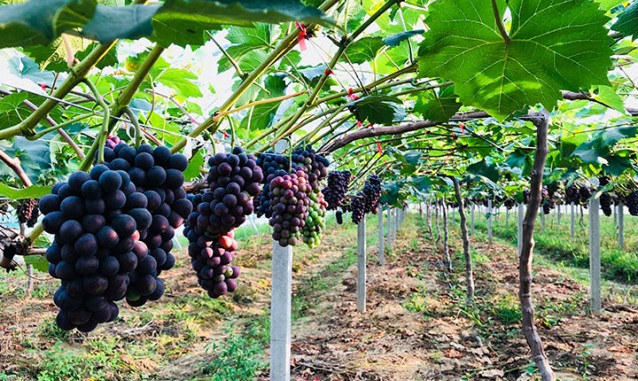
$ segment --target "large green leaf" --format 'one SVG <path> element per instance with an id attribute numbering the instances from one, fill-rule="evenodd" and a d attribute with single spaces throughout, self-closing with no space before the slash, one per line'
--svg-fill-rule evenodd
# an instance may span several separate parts
<path id="1" fill-rule="evenodd" d="M 325 24 L 332 22 L 324 13 L 315 8 L 306 6 L 297 0 L 282 0 L 274 1 L 252 0 L 167 0 L 152 20 L 155 30 L 154 39 L 162 45 L 167 45 L 174 43 L 181 45 L 188 44 L 202 44 L 204 40 L 203 30 L 218 29 L 223 25 L 232 25 L 249 26 L 255 22 L 275 23 L 289 21 L 296 21 L 315 22 Z"/>
<path id="2" fill-rule="evenodd" d="M 116 39 L 136 39 L 150 36 L 165 47 L 173 43 L 180 45 L 193 44 L 201 44 L 205 41 L 204 30 L 219 29 L 223 25 L 251 26 L 253 22 L 276 23 L 290 21 L 313 22 L 327 24 L 333 22 L 323 12 L 315 8 L 306 6 L 297 0 L 280 0 L 273 2 L 258 0 L 168 0 L 160 4 L 118 6 L 98 4 L 96 0 L 32 0 L 21 4 L 0 5 L 0 48 L 49 44 L 63 33 L 75 34 L 102 42 L 110 42 Z"/>
<path id="3" fill-rule="evenodd" d="M 439 122 L 447 122 L 459 109 L 461 104 L 457 102 L 457 96 L 455 95 L 453 86 L 448 86 L 440 89 L 438 92 L 434 90 L 421 93 L 416 102 L 414 108 L 414 112 L 422 115 L 424 119 Z"/>
<path id="4" fill-rule="evenodd" d="M 404 116 L 404 111 L 399 100 L 397 98 L 380 95 L 372 95 L 349 103 L 350 107 L 354 110 L 353 112 L 360 122 L 368 122 L 374 124 L 380 124 L 387 125 L 393 122 L 402 120 Z"/>
<path id="5" fill-rule="evenodd" d="M 381 37 L 365 37 L 358 40 L 351 44 L 346 50 L 346 54 L 349 61 L 356 64 L 360 64 L 375 59 L 378 53 L 385 45 Z"/>
<path id="6" fill-rule="evenodd" d="M 588 164 L 601 164 L 600 158 L 603 158 L 609 155 L 613 147 L 622 139 L 635 137 L 638 133 L 638 127 L 619 127 L 595 132 L 592 136 L 590 140 L 578 146 L 572 155 L 580 158 L 583 163 Z"/>
<path id="7" fill-rule="evenodd" d="M 607 72 L 611 65 L 612 41 L 604 26 L 608 19 L 595 3 L 589 0 L 511 0 L 507 2 L 511 16 L 510 42 L 506 43 L 499 30 L 490 1 L 460 0 L 440 0 L 432 4 L 427 22 L 430 28 L 421 47 L 419 65 L 421 76 L 440 77 L 455 82 L 455 90 L 464 105 L 476 106 L 487 111 L 500 120 L 504 119 L 527 106 L 539 103 L 551 110 L 561 98 L 560 90 L 588 89 L 593 85 L 608 85 Z M 499 18 L 505 13 L 506 0 L 498 0 Z"/>
<path id="8" fill-rule="evenodd" d="M 93 14 L 96 4 L 90 1 L 78 0 L 33 0 L 25 3 L 0 6 L 0 47 L 14 47 L 34 45 L 45 45 L 49 43 L 63 32 L 76 26 L 82 24 L 81 20 L 87 21 Z"/>
<path id="9" fill-rule="evenodd" d="M 170 68 L 163 71 L 156 79 L 159 82 L 175 90 L 177 95 L 185 97 L 201 97 L 202 93 L 200 89 L 201 88 L 191 81 L 197 79 L 197 76 L 191 72 L 184 69 Z"/>
<path id="10" fill-rule="evenodd" d="M 634 1 L 634 3 L 624 10 L 620 15 L 617 20 L 612 26 L 611 28 L 628 36 L 633 36 L 638 30 L 638 3 Z"/>
<path id="11" fill-rule="evenodd" d="M 387 46 L 394 47 L 399 46 L 402 41 L 407 40 L 413 36 L 424 34 L 425 30 L 421 29 L 406 31 L 391 35 L 382 40 Z"/>

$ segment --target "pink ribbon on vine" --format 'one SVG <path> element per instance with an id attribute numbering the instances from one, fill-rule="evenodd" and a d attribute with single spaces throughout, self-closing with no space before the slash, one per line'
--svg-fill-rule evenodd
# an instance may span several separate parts
<path id="1" fill-rule="evenodd" d="M 309 38 L 307 32 L 306 27 L 303 23 L 297 22 L 295 22 L 295 26 L 299 29 L 298 42 L 299 48 L 300 46 L 300 51 L 305 51 L 307 48 L 305 40 Z"/>

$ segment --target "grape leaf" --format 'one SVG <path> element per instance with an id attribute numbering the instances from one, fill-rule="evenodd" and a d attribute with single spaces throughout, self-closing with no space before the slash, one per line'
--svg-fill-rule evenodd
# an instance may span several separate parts
<path id="1" fill-rule="evenodd" d="M 50 193 L 51 191 L 51 186 L 42 186 L 36 185 L 30 186 L 26 188 L 20 189 L 16 189 L 8 186 L 3 183 L 0 183 L 0 196 L 6 197 L 12 200 L 14 200 L 40 198 Z"/>
<path id="2" fill-rule="evenodd" d="M 200 149 L 196 154 L 192 156 L 190 160 L 187 168 L 184 172 L 184 177 L 186 181 L 190 181 L 194 179 L 199 178 L 201 174 L 201 169 L 204 165 L 204 158 L 203 153 Z"/>
<path id="3" fill-rule="evenodd" d="M 603 158 L 607 156 L 611 153 L 611 149 L 622 139 L 635 137 L 638 133 L 638 127 L 618 127 L 620 128 L 615 128 L 598 131 L 592 134 L 590 140 L 578 146 L 572 155 L 580 158 L 583 163 L 588 164 L 596 164 L 601 162 L 599 158 Z"/>
<path id="4" fill-rule="evenodd" d="M 454 86 L 448 86 L 443 88 L 442 88 L 437 92 L 433 90 L 421 93 L 418 98 L 414 107 L 414 112 L 422 115 L 424 119 L 439 122 L 447 122 L 459 109 L 461 105 L 456 101 L 457 97 L 454 92 Z"/>
<path id="5" fill-rule="evenodd" d="M 161 73 L 156 79 L 159 82 L 174 90 L 178 96 L 187 97 L 202 97 L 202 93 L 199 87 L 191 81 L 197 79 L 196 75 L 189 71 L 184 69 L 168 68 Z"/>
<path id="6" fill-rule="evenodd" d="M 621 13 L 618 18 L 616 22 L 612 25 L 611 29 L 622 33 L 627 36 L 633 36 L 638 30 L 638 3 L 634 2 Z"/>
<path id="7" fill-rule="evenodd" d="M 297 0 L 281 0 L 275 1 L 253 0 L 167 0 L 153 18 L 153 25 L 155 32 L 153 36 L 154 40 L 164 46 L 174 43 L 180 45 L 190 44 L 199 45 L 204 43 L 204 30 L 218 29 L 223 25 L 230 25 L 249 26 L 255 22 L 275 23 L 289 21 L 296 21 L 313 22 L 323 24 L 329 24 L 333 22 L 321 11 L 315 8 L 306 6 Z"/>
<path id="8" fill-rule="evenodd" d="M 360 64 L 375 59 L 380 49 L 384 47 L 385 45 L 381 37 L 364 37 L 351 44 L 346 50 L 347 57 L 353 64 Z"/>
<path id="9" fill-rule="evenodd" d="M 70 33 L 103 42 L 110 42 L 121 38 L 136 39 L 149 36 L 164 47 L 173 43 L 183 46 L 187 44 L 203 44 L 205 40 L 204 31 L 214 29 L 220 29 L 222 25 L 250 26 L 255 22 L 276 23 L 290 21 L 313 22 L 323 24 L 332 24 L 333 20 L 328 17 L 319 9 L 306 6 L 297 0 L 279 0 L 275 2 L 259 0 L 168 0 L 159 4 L 118 6 L 98 4 L 96 0 L 31 0 L 21 4 L 0 5 L 0 48 L 49 44 L 63 33 Z"/>
<path id="10" fill-rule="evenodd" d="M 571 90 L 588 89 L 593 85 L 608 85 L 607 72 L 611 65 L 612 41 L 604 26 L 608 19 L 593 1 L 585 0 L 512 0 L 508 2 L 511 19 L 510 42 L 506 43 L 499 31 L 492 7 L 488 1 L 477 2 L 473 0 L 439 0 L 431 5 L 427 23 L 430 28 L 420 49 L 419 71 L 421 76 L 440 77 L 455 82 L 455 90 L 464 105 L 473 106 L 483 109 L 501 121 L 526 106 L 540 104 L 551 110 L 561 98 L 560 90 Z M 497 0 L 501 16 L 505 11 L 505 0 Z"/>
<path id="11" fill-rule="evenodd" d="M 353 112 L 359 122 L 368 122 L 374 124 L 381 124 L 388 125 L 395 121 L 401 121 L 404 117 L 404 111 L 399 100 L 393 97 L 380 95 L 371 95 L 349 103 L 348 106 L 355 109 Z"/>
<path id="12" fill-rule="evenodd" d="M 425 30 L 421 29 L 416 30 L 412 30 L 399 33 L 386 37 L 383 41 L 387 46 L 394 47 L 399 46 L 402 41 L 407 40 L 412 36 L 424 34 Z"/>

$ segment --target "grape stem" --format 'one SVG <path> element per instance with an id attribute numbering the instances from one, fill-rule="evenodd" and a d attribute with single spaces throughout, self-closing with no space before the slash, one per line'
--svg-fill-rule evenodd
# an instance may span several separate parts
<path id="1" fill-rule="evenodd" d="M 32 185 L 31 181 L 21 166 L 19 159 L 8 156 L 4 151 L 0 150 L 0 160 L 4 162 L 18 177 L 26 188 Z"/>
<path id="2" fill-rule="evenodd" d="M 220 116 L 230 110 L 241 96 L 276 62 L 287 54 L 297 43 L 300 30 L 296 27 L 290 34 L 286 36 L 262 63 L 247 76 L 239 86 L 219 109 L 198 127 L 185 137 L 179 141 L 172 147 L 171 152 L 176 153 L 185 147 L 188 140 L 197 137 L 207 130 L 212 134 L 216 132 L 222 119 Z M 327 0 L 318 8 L 324 11 L 329 9 L 339 2 L 339 0 Z M 306 27 L 311 28 L 312 24 Z"/>
<path id="3" fill-rule="evenodd" d="M 98 158 L 98 163 L 104 163 L 104 148 L 109 131 L 110 115 L 110 110 L 99 91 L 91 81 L 85 77 L 84 82 L 90 89 L 103 111 L 102 127 L 95 140 L 99 143 Z M 87 155 L 81 165 L 81 170 L 87 170 L 90 166 L 91 161 L 93 155 Z"/>
<path id="4" fill-rule="evenodd" d="M 142 135 L 141 128 L 139 122 L 137 118 L 133 112 L 130 107 L 125 107 L 124 111 L 135 128 L 135 141 L 136 147 L 139 147 L 142 143 Z"/>

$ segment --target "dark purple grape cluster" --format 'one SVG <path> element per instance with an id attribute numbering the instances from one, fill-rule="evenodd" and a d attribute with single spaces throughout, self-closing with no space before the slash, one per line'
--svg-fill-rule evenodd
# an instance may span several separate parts
<path id="1" fill-rule="evenodd" d="M 381 186 L 382 182 L 381 178 L 375 175 L 371 175 L 368 179 L 364 185 L 362 192 L 365 200 L 366 209 L 365 210 L 366 213 L 377 213 L 379 203 L 382 191 L 382 187 Z"/>
<path id="2" fill-rule="evenodd" d="M 316 153 L 311 146 L 299 147 L 294 150 L 291 157 L 295 171 L 301 169 L 307 174 L 309 183 L 313 190 L 320 191 L 321 187 L 320 182 L 324 180 L 328 175 L 327 167 L 331 164 L 326 158 Z"/>
<path id="3" fill-rule="evenodd" d="M 511 210 L 516 204 L 515 200 L 513 198 L 509 197 L 508 198 L 507 197 L 503 203 L 503 204 L 507 210 Z"/>
<path id="4" fill-rule="evenodd" d="M 352 213 L 352 219 L 353 223 L 358 224 L 364 217 L 368 213 L 377 213 L 379 203 L 382 191 L 381 186 L 382 179 L 374 174 L 367 179 L 361 192 L 360 192 L 355 196 L 353 196 L 350 204 L 350 209 Z"/>
<path id="5" fill-rule="evenodd" d="M 172 154 L 167 147 L 161 146 L 154 148 L 146 143 L 136 149 L 120 141 L 114 148 L 105 147 L 104 155 L 106 164 L 110 169 L 125 171 L 129 176 L 136 189 L 136 193 L 127 207 L 137 209 L 134 214 L 143 209 L 151 213 L 150 225 L 140 230 L 140 241 L 147 246 L 151 254 L 130 274 L 131 281 L 126 301 L 133 306 L 142 306 L 147 300 L 144 294 L 152 276 L 157 282 L 161 271 L 171 269 L 175 263 L 175 258 L 172 253 L 175 230 L 181 226 L 192 210 L 192 206 L 183 187 L 184 183 L 184 172 L 189 164 L 187 158 L 180 154 Z"/>
<path id="6" fill-rule="evenodd" d="M 551 199 L 547 199 L 549 200 L 546 200 L 542 203 L 543 213 L 547 215 L 548 214 L 550 214 L 551 210 L 555 208 L 556 205 L 555 204 Z"/>
<path id="7" fill-rule="evenodd" d="M 40 200 L 40 209 L 44 216 L 42 224 L 45 231 L 55 235 L 54 243 L 46 251 L 46 258 L 49 263 L 49 274 L 63 282 L 54 297 L 54 302 L 60 309 L 56 320 L 59 327 L 66 330 L 77 329 L 83 332 L 89 332 L 96 328 L 97 324 L 112 321 L 118 316 L 119 310 L 114 302 L 125 297 L 130 281 L 129 275 L 149 253 L 145 246 L 138 247 L 139 230 L 150 224 L 151 216 L 147 209 L 141 209 L 138 213 L 127 207 L 136 193 L 136 188 L 126 172 L 109 170 L 105 165 L 97 165 L 90 173 L 76 172 L 70 176 L 67 183 L 59 183 L 54 186 L 51 193 Z M 152 299 L 160 298 L 155 279 L 148 279 L 145 296 Z"/>
<path id="8" fill-rule="evenodd" d="M 201 214 L 200 211 L 210 210 L 208 206 L 213 199 L 213 194 L 209 191 L 202 194 L 189 196 L 195 208 L 187 220 L 184 232 L 189 241 L 188 252 L 191 259 L 191 264 L 197 275 L 199 285 L 208 292 L 209 297 L 217 298 L 229 292 L 233 292 L 237 287 L 237 279 L 240 273 L 240 269 L 232 265 L 232 261 L 236 256 L 237 244 L 233 236 L 233 228 L 223 234 L 211 233 L 211 226 L 206 215 Z"/>
<path id="9" fill-rule="evenodd" d="M 366 203 L 365 199 L 363 195 L 356 195 L 358 196 L 353 196 L 351 202 L 350 206 L 351 212 L 351 217 L 354 224 L 358 224 L 362 220 L 364 219 L 366 211 Z"/>
<path id="10" fill-rule="evenodd" d="M 588 186 L 583 186 L 579 187 L 578 192 L 579 202 L 583 205 L 588 205 L 589 200 L 592 196 L 592 188 Z"/>
<path id="11" fill-rule="evenodd" d="M 327 203 L 327 210 L 335 210 L 342 206 L 348 189 L 351 178 L 351 171 L 331 171 L 328 176 L 327 185 L 323 190 L 324 199 Z"/>
<path id="12" fill-rule="evenodd" d="M 580 202 L 579 191 L 578 187 L 574 184 L 573 184 L 565 188 L 565 200 L 567 204 L 579 204 Z"/>
<path id="13" fill-rule="evenodd" d="M 600 202 L 600 206 L 605 216 L 611 216 L 612 212 L 613 212 L 612 207 L 614 204 L 614 202 L 610 194 L 606 192 L 605 192 L 600 195 L 599 202 Z"/>
<path id="14" fill-rule="evenodd" d="M 214 237 L 223 235 L 244 223 L 247 216 L 254 212 L 253 199 L 260 191 L 260 185 L 264 177 L 261 169 L 257 166 L 255 157 L 251 154 L 246 155 L 240 147 L 235 147 L 232 154 L 219 153 L 209 159 L 210 170 L 207 180 L 213 197 L 212 200 L 206 201 L 198 206 L 201 214 L 207 217 L 208 221 L 207 231 Z"/>
<path id="15" fill-rule="evenodd" d="M 627 197 L 626 202 L 629 212 L 632 216 L 638 216 L 638 191 L 632 191 Z"/>
<path id="16" fill-rule="evenodd" d="M 16 206 L 16 212 L 19 223 L 25 224 L 29 227 L 33 227 L 37 222 L 39 216 L 38 201 L 37 199 L 27 199 L 23 200 L 20 200 Z"/>
<path id="17" fill-rule="evenodd" d="M 300 240 L 301 232 L 305 224 L 309 212 L 311 187 L 308 181 L 308 177 L 303 170 L 297 170 L 290 174 L 274 177 L 270 183 L 269 192 L 269 199 L 272 210 L 272 215 L 268 222 L 273 229 L 272 237 L 276 241 L 282 246 L 295 245 Z"/>
<path id="18" fill-rule="evenodd" d="M 336 211 L 335 216 L 337 224 L 339 224 L 339 225 L 343 224 L 343 212 L 341 211 Z"/>
<path id="19" fill-rule="evenodd" d="M 272 210 L 270 206 L 269 191 L 271 182 L 273 178 L 287 174 L 290 168 L 290 161 L 288 157 L 283 155 L 272 153 L 274 152 L 266 152 L 258 155 L 256 163 L 259 168 L 261 168 L 263 175 L 263 179 L 262 181 L 263 187 L 258 197 L 255 197 L 254 203 L 257 216 L 264 216 L 268 218 L 272 217 Z"/>

